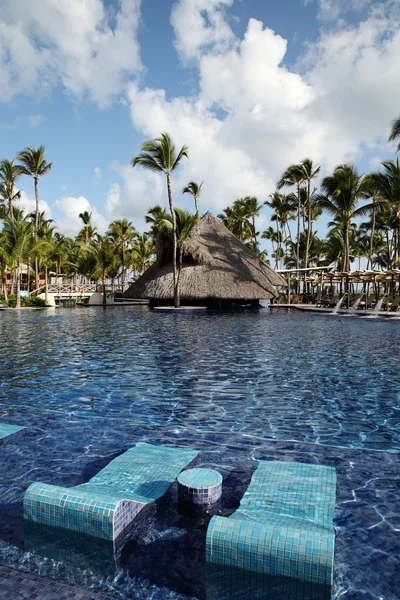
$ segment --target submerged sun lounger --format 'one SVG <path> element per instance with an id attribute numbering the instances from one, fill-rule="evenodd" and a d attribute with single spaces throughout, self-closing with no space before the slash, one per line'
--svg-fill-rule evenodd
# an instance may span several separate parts
<path id="1" fill-rule="evenodd" d="M 38 482 L 31 485 L 27 490 L 24 497 L 24 518 L 30 521 L 80 532 L 103 539 L 115 540 L 145 508 L 163 496 L 184 467 L 190 463 L 197 455 L 197 451 L 138 443 L 137 445 L 115 459 L 87 483 L 70 488 L 65 488 Z"/>
<path id="2" fill-rule="evenodd" d="M 26 428 L 22 426 L 18 426 L 4 423 L 0 423 L 0 443 L 5 438 L 11 435 L 13 435 L 25 429 Z"/>
<path id="3" fill-rule="evenodd" d="M 207 600 L 251 600 L 268 598 L 272 600 L 326 600 L 330 598 L 333 578 L 334 538 L 333 520 L 336 484 L 336 471 L 330 467 L 296 463 L 261 461 L 254 474 L 251 483 L 241 501 L 239 509 L 228 518 L 215 516 L 211 519 L 207 533 Z"/>

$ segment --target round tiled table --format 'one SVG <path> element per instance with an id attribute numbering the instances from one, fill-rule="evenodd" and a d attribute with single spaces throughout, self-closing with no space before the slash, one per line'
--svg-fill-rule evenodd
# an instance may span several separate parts
<path id="1" fill-rule="evenodd" d="M 194 468 L 183 471 L 178 477 L 178 487 L 179 499 L 186 503 L 198 505 L 207 505 L 215 503 L 221 497 L 222 491 L 222 477 L 220 473 L 214 470 L 205 468 Z"/>

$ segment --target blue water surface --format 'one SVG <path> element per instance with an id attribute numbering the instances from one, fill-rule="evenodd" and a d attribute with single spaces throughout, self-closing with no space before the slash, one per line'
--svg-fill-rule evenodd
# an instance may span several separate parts
<path id="1" fill-rule="evenodd" d="M 143 542 L 126 550 L 124 571 L 115 578 L 50 558 L 44 559 L 25 544 L 22 514 L 22 495 L 33 480 L 69 486 L 85 482 L 114 456 L 140 441 L 200 449 L 199 465 L 218 469 L 224 477 L 224 497 L 220 512 L 227 514 L 237 507 L 259 459 L 295 460 L 336 466 L 339 481 L 335 523 L 337 536 L 335 567 L 335 597 L 348 599 L 398 598 L 400 589 L 399 496 L 400 402 L 400 319 L 371 319 L 305 314 L 280 310 L 244 313 L 188 314 L 160 314 L 141 307 L 123 308 L 60 309 L 14 313 L 0 312 L 0 421 L 27 426 L 27 430 L 0 446 L 0 559 L 15 567 L 114 592 L 121 598 L 204 598 L 204 539 L 206 524 L 177 514 L 173 498 Z"/>

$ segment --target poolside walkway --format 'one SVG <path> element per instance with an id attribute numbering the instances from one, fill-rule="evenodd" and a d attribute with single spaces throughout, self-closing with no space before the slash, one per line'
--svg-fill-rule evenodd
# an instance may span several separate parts
<path id="1" fill-rule="evenodd" d="M 29 600 L 116 600 L 121 595 L 101 592 L 95 592 L 73 585 L 69 585 L 53 580 L 42 577 L 34 573 L 24 572 L 5 566 L 0 566 L 0 600 L 20 600 L 24 599 Z"/>

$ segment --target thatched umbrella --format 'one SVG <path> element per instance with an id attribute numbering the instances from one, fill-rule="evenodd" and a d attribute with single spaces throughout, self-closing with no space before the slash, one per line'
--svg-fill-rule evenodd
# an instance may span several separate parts
<path id="1" fill-rule="evenodd" d="M 184 243 L 184 259 L 181 280 L 181 299 L 188 301 L 195 301 L 212 305 L 224 301 L 248 302 L 255 303 L 260 299 L 278 297 L 274 286 L 287 286 L 286 281 L 259 259 L 259 257 L 243 244 L 213 215 L 207 212 L 194 227 Z M 133 283 L 124 295 L 133 298 L 148 298 L 154 303 L 160 300 L 169 301 L 173 299 L 173 276 L 170 243 L 165 241 L 159 245 L 156 263 L 147 270 L 137 281 Z"/>

